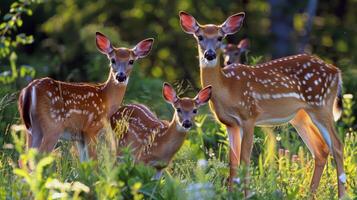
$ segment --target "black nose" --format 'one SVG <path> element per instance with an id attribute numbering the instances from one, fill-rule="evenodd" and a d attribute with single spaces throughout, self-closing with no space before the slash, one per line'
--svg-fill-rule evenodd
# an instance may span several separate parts
<path id="1" fill-rule="evenodd" d="M 232 63 L 229 61 L 227 61 L 226 65 L 230 65 Z"/>
<path id="2" fill-rule="evenodd" d="M 210 61 L 216 58 L 216 54 L 213 50 L 209 50 L 205 52 L 204 55 L 205 58 Z"/>
<path id="3" fill-rule="evenodd" d="M 192 123 L 188 120 L 186 120 L 182 122 L 182 126 L 187 129 L 192 127 Z"/>
<path id="4" fill-rule="evenodd" d="M 121 72 L 117 74 L 116 77 L 117 81 L 122 82 L 124 82 L 125 81 L 127 77 L 126 76 L 123 72 Z"/>

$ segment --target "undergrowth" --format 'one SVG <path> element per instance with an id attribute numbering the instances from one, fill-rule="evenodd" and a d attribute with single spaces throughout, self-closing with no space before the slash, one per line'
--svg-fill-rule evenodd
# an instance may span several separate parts
<path id="1" fill-rule="evenodd" d="M 153 168 L 136 163 L 130 153 L 129 149 L 123 149 L 123 156 L 117 157 L 115 148 L 116 138 L 108 128 L 103 138 L 99 139 L 97 147 L 98 159 L 80 163 L 75 149 L 71 142 L 60 141 L 53 153 L 46 155 L 41 155 L 34 149 L 25 152 L 25 134 L 19 126 L 13 125 L 6 134 L 12 134 L 12 142 L 4 144 L 0 153 L 0 199 L 75 199 L 187 199 L 242 199 L 244 187 L 249 187 L 251 191 L 250 199 L 310 199 L 309 186 L 314 164 L 313 158 L 291 127 L 285 126 L 274 129 L 256 129 L 250 174 L 250 185 L 243 185 L 243 175 L 247 169 L 239 169 L 237 180 L 231 193 L 227 189 L 227 178 L 229 173 L 227 136 L 223 127 L 215 122 L 209 114 L 203 114 L 197 117 L 195 129 L 190 132 L 188 138 L 170 165 L 159 180 L 152 179 L 156 172 Z M 344 142 L 344 161 L 347 178 L 348 198 L 357 199 L 357 133 L 350 128 L 354 120 L 349 111 L 345 110 L 344 117 L 337 127 Z M 316 199 L 337 199 L 337 179 L 334 161 L 330 155 L 326 166 L 316 195 Z M 349 109 L 353 99 L 345 98 L 345 108 Z M 23 168 L 19 168 L 17 162 L 20 157 L 24 162 Z"/>

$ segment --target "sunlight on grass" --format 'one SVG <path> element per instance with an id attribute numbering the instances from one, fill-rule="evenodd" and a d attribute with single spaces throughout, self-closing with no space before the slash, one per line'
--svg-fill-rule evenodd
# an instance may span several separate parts
<path id="1" fill-rule="evenodd" d="M 250 170 L 250 186 L 245 186 L 243 180 L 244 168 L 239 169 L 233 192 L 228 192 L 226 185 L 229 172 L 227 153 L 229 149 L 226 134 L 223 127 L 211 121 L 212 116 L 203 114 L 196 118 L 196 128 L 189 133 L 189 138 L 175 157 L 173 163 L 166 169 L 163 177 L 159 180 L 152 179 L 157 170 L 135 162 L 130 153 L 130 149 L 120 149 L 121 156 L 117 157 L 117 144 L 121 137 L 119 132 L 124 131 L 127 125 L 121 122 L 113 132 L 108 124 L 98 140 L 97 147 L 98 160 L 80 163 L 76 151 L 70 142 L 60 142 L 57 149 L 49 155 L 39 155 L 36 150 L 25 151 L 25 142 L 23 128 L 15 126 L 10 130 L 14 143 L 5 145 L 5 149 L 1 153 L 0 164 L 1 168 L 0 175 L 5 178 L 0 179 L 0 195 L 9 199 L 24 199 L 30 196 L 36 199 L 86 199 L 90 198 L 105 199 L 230 199 L 243 198 L 243 191 L 245 187 L 250 187 L 252 194 L 250 199 L 307 199 L 312 195 L 308 192 L 314 164 L 313 158 L 302 143 L 294 140 L 283 142 L 294 143 L 299 146 L 295 150 L 286 148 L 282 142 L 286 139 L 287 134 L 293 134 L 288 126 L 272 129 L 256 129 L 257 132 Z M 344 152 L 345 168 L 347 176 L 347 191 L 351 199 L 356 198 L 357 174 L 357 133 L 349 128 L 354 120 L 349 111 L 345 110 L 342 123 L 345 147 Z M 330 156 L 321 180 L 316 199 L 337 199 L 337 184 L 335 166 L 332 156 Z M 349 109 L 353 99 L 349 96 L 345 96 L 345 109 Z M 23 161 L 23 167 L 19 168 L 17 163 L 18 157 Z"/>

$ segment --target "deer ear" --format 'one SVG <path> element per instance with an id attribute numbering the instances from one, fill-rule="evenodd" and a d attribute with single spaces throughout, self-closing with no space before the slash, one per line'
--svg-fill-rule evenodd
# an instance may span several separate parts
<path id="1" fill-rule="evenodd" d="M 144 40 L 143 40 L 136 45 L 133 49 L 134 53 L 138 58 L 142 58 L 148 55 L 150 51 L 152 48 L 154 41 L 154 39 L 153 38 L 149 38 Z"/>
<path id="2" fill-rule="evenodd" d="M 208 102 L 211 97 L 212 89 L 212 85 L 211 87 L 210 85 L 206 87 L 199 91 L 199 92 L 195 98 L 196 102 L 198 105 L 202 105 Z"/>
<path id="3" fill-rule="evenodd" d="M 195 18 L 191 15 L 183 11 L 182 10 L 179 14 L 180 20 L 180 24 L 182 28 L 186 33 L 193 34 L 199 29 L 199 26 Z"/>
<path id="4" fill-rule="evenodd" d="M 249 47 L 249 40 L 248 39 L 244 39 L 242 40 L 241 40 L 237 46 L 238 50 L 239 48 L 241 52 L 244 51 L 246 51 Z"/>
<path id="5" fill-rule="evenodd" d="M 173 104 L 174 103 L 178 100 L 176 93 L 172 86 L 168 83 L 165 82 L 163 86 L 163 96 L 165 100 L 169 103 Z"/>
<path id="6" fill-rule="evenodd" d="M 96 32 L 96 45 L 99 51 L 104 54 L 109 54 L 113 49 L 111 44 L 108 38 L 103 34 L 99 32 Z"/>
<path id="7" fill-rule="evenodd" d="M 242 26 L 245 15 L 244 11 L 233 15 L 227 18 L 227 20 L 221 25 L 221 29 L 225 35 L 228 35 L 236 33 L 241 27 Z"/>

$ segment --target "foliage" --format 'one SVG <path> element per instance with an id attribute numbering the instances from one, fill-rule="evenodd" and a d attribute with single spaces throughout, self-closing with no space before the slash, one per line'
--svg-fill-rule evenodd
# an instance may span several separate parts
<path id="1" fill-rule="evenodd" d="M 71 143 L 61 141 L 55 151 L 48 155 L 40 155 L 34 150 L 24 151 L 24 133 L 20 126 L 16 126 L 19 122 L 15 99 L 19 90 L 35 77 L 50 76 L 59 80 L 95 82 L 103 81 L 109 72 L 106 57 L 97 52 L 94 42 L 94 32 L 100 31 L 109 36 L 116 47 L 122 46 L 131 47 L 143 38 L 155 37 L 155 45 L 149 56 L 137 62 L 132 73 L 124 103 L 137 102 L 146 104 L 160 116 L 168 120 L 173 111 L 160 95 L 163 79 L 180 87 L 181 93 L 192 94 L 199 86 L 197 52 L 196 45 L 192 37 L 182 32 L 177 15 L 180 10 L 185 10 L 192 14 L 202 23 L 222 23 L 228 15 L 244 10 L 247 16 L 243 27 L 237 35 L 227 37 L 228 42 L 237 42 L 244 37 L 249 38 L 252 44 L 247 62 L 253 65 L 270 59 L 274 51 L 274 40 L 271 36 L 270 27 L 274 22 L 270 17 L 274 10 L 268 2 L 260 0 L 238 2 L 226 0 L 193 1 L 141 0 L 130 1 L 116 0 L 72 0 L 43 2 L 39 0 L 0 1 L 0 12 L 3 18 L 0 24 L 0 64 L 1 68 L 0 81 L 0 181 L 0 199 L 99 199 L 239 199 L 243 197 L 243 189 L 248 186 L 252 192 L 250 199 L 310 199 L 308 188 L 312 173 L 314 161 L 304 144 L 290 125 L 271 129 L 256 128 L 250 174 L 250 186 L 245 185 L 242 179 L 246 169 L 239 169 L 233 192 L 229 192 L 226 187 L 229 171 L 227 134 L 222 125 L 215 122 L 207 107 L 203 109 L 196 119 L 196 128 L 190 132 L 188 138 L 160 180 L 152 179 L 156 171 L 152 168 L 135 162 L 127 149 L 121 157 L 114 159 L 115 151 L 108 142 L 109 138 L 104 138 L 98 149 L 98 160 L 80 163 Z M 344 156 L 348 194 L 351 199 L 357 199 L 357 139 L 355 113 L 356 106 L 353 99 L 356 94 L 357 61 L 354 53 L 356 49 L 355 10 L 356 0 L 319 2 L 317 13 L 313 21 L 308 50 L 341 68 L 344 81 L 344 92 L 353 94 L 344 97 L 344 106 L 343 117 L 338 123 L 338 131 L 344 143 Z M 307 19 L 304 7 L 308 0 L 302 1 L 289 1 L 292 9 L 285 13 L 293 16 L 293 32 L 289 37 L 294 46 L 298 46 L 300 35 L 305 33 L 304 25 Z M 336 199 L 337 187 L 334 160 L 329 158 L 317 194 L 316 199 Z M 20 169 L 17 162 L 20 157 L 25 167 Z"/>
<path id="2" fill-rule="evenodd" d="M 34 68 L 24 65 L 17 69 L 16 65 L 17 55 L 14 50 L 20 45 L 27 45 L 33 43 L 34 40 L 32 35 L 27 35 L 24 33 L 17 33 L 18 29 L 22 27 L 23 23 L 22 14 L 32 15 L 33 13 L 30 7 L 32 3 L 40 2 L 42 0 L 19 0 L 12 3 L 10 7 L 10 11 L 3 16 L 3 20 L 0 24 L 0 59 L 9 58 L 9 64 L 10 62 L 11 71 L 5 71 L 0 74 L 0 83 L 5 84 L 14 82 L 18 77 L 22 78 L 27 76 L 34 77 Z M 1 67 L 4 68 L 4 66 Z"/>
<path id="3" fill-rule="evenodd" d="M 141 164 L 135 163 L 128 148 L 121 150 L 122 156 L 115 159 L 115 148 L 112 144 L 116 138 L 109 128 L 103 138 L 100 138 L 97 151 L 99 161 L 92 161 L 80 163 L 77 155 L 71 148 L 73 144 L 66 142 L 61 142 L 57 150 L 49 155 L 39 155 L 34 149 L 24 152 L 24 133 L 15 125 L 11 130 L 14 143 L 5 145 L 0 160 L 0 176 L 4 177 L 0 182 L 0 193 L 7 199 L 21 199 L 31 197 L 35 199 L 164 199 L 243 199 L 243 188 L 248 187 L 253 191 L 249 199 L 308 199 L 311 195 L 308 188 L 312 173 L 314 161 L 307 149 L 300 141 L 292 140 L 287 142 L 300 146 L 297 151 L 289 150 L 285 146 L 278 147 L 276 138 L 271 129 L 261 131 L 266 135 L 256 137 L 254 141 L 254 150 L 258 160 L 253 161 L 250 170 L 250 186 L 244 185 L 243 178 L 246 169 L 240 169 L 238 178 L 232 192 L 228 192 L 226 178 L 229 174 L 228 163 L 227 152 L 227 138 L 223 134 L 221 127 L 211 122 L 211 116 L 203 114 L 196 120 L 196 127 L 191 133 L 172 163 L 164 172 L 164 176 L 157 180 L 152 178 L 155 174 L 155 169 Z M 357 146 L 357 132 L 351 131 L 346 134 L 344 140 L 345 146 L 344 151 L 345 169 L 347 176 L 347 186 L 349 198 L 353 199 L 357 197 L 357 154 L 355 150 Z M 330 157 L 322 178 L 316 197 L 318 199 L 337 199 L 337 187 L 334 160 Z M 283 128 L 276 131 L 283 136 L 289 134 L 288 129 Z M 16 163 L 18 158 L 22 158 L 23 168 L 18 168 Z M 215 146 L 212 141 L 221 145 Z"/>

